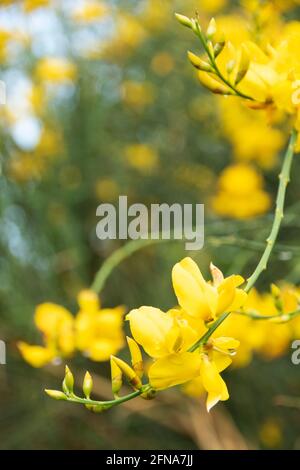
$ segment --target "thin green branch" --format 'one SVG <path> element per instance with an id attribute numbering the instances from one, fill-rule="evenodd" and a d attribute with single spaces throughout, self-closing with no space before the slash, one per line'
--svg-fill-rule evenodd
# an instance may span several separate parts
<path id="1" fill-rule="evenodd" d="M 248 280 L 245 288 L 245 292 L 249 292 L 263 271 L 267 269 L 268 262 L 278 236 L 282 221 L 284 217 L 284 206 L 287 186 L 290 180 L 291 165 L 292 164 L 297 136 L 297 131 L 293 129 L 288 148 L 284 158 L 282 170 L 279 176 L 279 187 L 276 202 L 276 206 L 275 215 L 270 235 L 267 240 L 267 245 L 263 254 L 255 270 Z"/>
<path id="2" fill-rule="evenodd" d="M 236 88 L 230 81 L 226 79 L 220 70 L 216 62 L 215 58 L 211 53 L 211 52 L 208 47 L 207 44 L 206 40 L 202 32 L 199 24 L 197 20 L 195 20 L 196 29 L 193 30 L 197 37 L 199 38 L 202 45 L 204 49 L 207 54 L 211 66 L 216 74 L 224 84 L 225 84 L 233 91 L 235 95 L 240 97 L 251 101 L 256 101 L 251 97 L 243 93 Z"/>

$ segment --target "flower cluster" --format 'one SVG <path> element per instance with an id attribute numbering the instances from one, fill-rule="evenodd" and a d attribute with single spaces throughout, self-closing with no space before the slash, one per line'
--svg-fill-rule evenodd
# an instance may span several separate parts
<path id="1" fill-rule="evenodd" d="M 90 290 L 84 290 L 79 293 L 78 298 L 79 310 L 75 318 L 67 309 L 59 305 L 51 303 L 45 303 L 37 306 L 35 313 L 35 323 L 39 331 L 43 334 L 44 346 L 30 345 L 24 342 L 19 342 L 18 347 L 23 357 L 28 363 L 34 367 L 42 367 L 48 363 L 64 358 L 70 357 L 77 350 L 81 352 L 94 361 L 108 361 L 111 355 L 116 353 L 124 346 L 124 340 L 122 327 L 125 308 L 121 306 L 114 308 L 101 308 L 97 294 Z"/>

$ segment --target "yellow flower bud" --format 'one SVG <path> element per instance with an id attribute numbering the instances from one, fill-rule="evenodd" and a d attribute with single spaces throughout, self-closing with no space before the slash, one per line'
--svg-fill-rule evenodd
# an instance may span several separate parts
<path id="1" fill-rule="evenodd" d="M 113 356 L 112 355 L 111 360 L 117 364 L 117 365 L 121 370 L 127 378 L 132 387 L 138 390 L 142 388 L 142 383 L 140 379 L 136 373 L 129 365 L 119 358 Z"/>
<path id="2" fill-rule="evenodd" d="M 74 383 L 74 377 L 68 366 L 66 364 L 65 371 L 65 377 L 63 383 L 63 391 L 67 394 L 71 394 L 73 393 Z"/>
<path id="3" fill-rule="evenodd" d="M 90 395 L 92 391 L 93 385 L 93 380 L 89 372 L 87 371 L 85 374 L 83 382 L 83 391 L 86 398 L 90 398 Z"/>
<path id="4" fill-rule="evenodd" d="M 212 71 L 212 69 L 210 65 L 199 57 L 190 51 L 188 51 L 188 57 L 192 65 L 196 68 L 203 71 L 208 71 L 206 72 Z"/>
<path id="5" fill-rule="evenodd" d="M 271 292 L 273 297 L 277 298 L 281 296 L 281 292 L 279 288 L 275 284 L 271 284 Z"/>
<path id="6" fill-rule="evenodd" d="M 179 23 L 186 27 L 192 29 L 193 25 L 193 23 L 191 19 L 183 15 L 176 13 L 175 12 L 175 16 Z"/>
<path id="7" fill-rule="evenodd" d="M 215 35 L 217 31 L 217 27 L 216 22 L 214 18 L 213 17 L 210 21 L 206 34 L 209 39 L 212 39 L 214 35 Z"/>
<path id="8" fill-rule="evenodd" d="M 67 396 L 62 392 L 61 391 L 45 389 L 46 394 L 52 398 L 58 400 L 67 400 Z"/>
<path id="9" fill-rule="evenodd" d="M 110 358 L 111 370 L 111 371 L 112 391 L 114 396 L 117 396 L 122 386 L 122 372 L 120 368 L 117 364 L 113 357 Z"/>
<path id="10" fill-rule="evenodd" d="M 203 72 L 199 72 L 198 74 L 198 78 L 201 84 L 215 94 L 228 95 L 229 95 L 233 94 L 232 90 L 228 87 L 217 80 L 207 73 Z"/>
<path id="11" fill-rule="evenodd" d="M 214 46 L 214 54 L 215 58 L 217 58 L 223 50 L 225 45 L 225 38 L 223 39 L 222 37 Z"/>
<path id="12" fill-rule="evenodd" d="M 242 46 L 240 58 L 238 68 L 237 74 L 235 79 L 235 83 L 236 85 L 240 83 L 248 72 L 250 64 L 250 58 L 248 53 L 245 47 L 243 46 Z"/>
<path id="13" fill-rule="evenodd" d="M 134 370 L 139 377 L 140 378 L 142 378 L 143 374 L 143 363 L 142 354 L 140 349 L 138 345 L 132 338 L 128 337 L 126 337 L 131 356 L 131 362 Z"/>

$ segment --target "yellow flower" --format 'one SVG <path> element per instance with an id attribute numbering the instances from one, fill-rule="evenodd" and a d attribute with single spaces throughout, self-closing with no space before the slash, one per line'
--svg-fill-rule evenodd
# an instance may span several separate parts
<path id="1" fill-rule="evenodd" d="M 211 265 L 213 284 L 209 284 L 204 280 L 198 267 L 190 258 L 185 258 L 172 269 L 173 284 L 181 309 L 174 309 L 164 312 L 157 308 L 145 306 L 131 311 L 126 317 L 129 321 L 132 335 L 135 341 L 143 347 L 145 351 L 154 361 L 148 370 L 149 382 L 154 389 L 160 390 L 182 384 L 188 383 L 193 380 L 199 381 L 208 394 L 207 401 L 208 411 L 220 400 L 228 400 L 227 386 L 219 374 L 232 363 L 231 356 L 239 345 L 239 341 L 229 337 L 223 337 L 211 339 L 206 343 L 195 348 L 195 344 L 201 339 L 207 330 L 205 320 L 211 320 L 218 314 L 227 310 L 239 308 L 244 302 L 246 294 L 236 287 L 244 282 L 240 276 L 231 276 L 225 279 L 220 271 L 215 266 Z"/>
<path id="2" fill-rule="evenodd" d="M 172 273 L 172 278 L 174 290 L 180 306 L 190 315 L 196 318 L 201 318 L 206 321 L 211 321 L 217 316 L 226 311 L 230 311 L 240 307 L 244 302 L 246 298 L 246 294 L 242 290 L 237 288 L 245 281 L 241 276 L 232 275 L 224 279 L 223 275 L 220 270 L 213 265 L 210 266 L 213 279 L 213 284 L 205 281 L 196 263 L 190 258 L 186 258 L 174 266 Z"/>
<path id="3" fill-rule="evenodd" d="M 59 357 L 68 357 L 74 352 L 75 346 L 74 328 L 73 317 L 69 311 L 59 305 L 50 303 L 45 303 L 37 306 L 35 313 L 35 323 L 38 329 L 43 335 L 45 347 L 39 346 L 32 346 L 20 341 L 18 345 L 19 349 L 23 357 L 28 363 L 34 367 L 41 367 Z"/>
<path id="4" fill-rule="evenodd" d="M 126 105 L 134 110 L 138 111 L 142 111 L 145 107 L 153 103 L 155 96 L 154 90 L 153 86 L 149 83 L 145 82 L 129 81 L 122 82 L 121 91 L 121 96 L 123 101 Z"/>
<path id="5" fill-rule="evenodd" d="M 147 173 L 153 171 L 157 167 L 159 158 L 157 152 L 153 148 L 148 145 L 144 144 L 133 144 L 125 147 L 125 156 L 130 166 L 142 173 Z"/>
<path id="6" fill-rule="evenodd" d="M 260 167 L 268 169 L 274 167 L 277 161 L 278 154 L 285 144 L 286 139 L 284 133 L 275 127 L 276 123 L 282 119 L 282 115 L 275 113 L 270 114 L 265 110 L 253 110 L 246 107 L 239 99 L 233 100 L 218 100 L 218 105 L 220 113 L 220 129 L 233 146 L 234 156 L 237 160 L 245 163 L 253 161 L 259 164 Z"/>
<path id="7" fill-rule="evenodd" d="M 24 11 L 26 12 L 30 12 L 38 8 L 48 6 L 50 2 L 50 0 L 24 0 L 23 5 Z"/>
<path id="8" fill-rule="evenodd" d="M 76 317 L 63 307 L 50 303 L 45 303 L 38 306 L 35 313 L 35 324 L 39 330 L 43 335 L 45 346 L 32 346 L 22 342 L 17 344 L 24 359 L 34 367 L 41 367 L 57 358 L 61 358 L 68 357 L 74 353 L 76 349 L 83 352 L 94 361 L 104 361 L 109 359 L 111 355 L 116 353 L 124 344 L 124 338 L 122 330 L 124 307 L 119 307 L 112 309 L 101 309 L 99 300 L 97 294 L 90 290 L 82 290 L 78 296 L 78 302 L 80 309 Z"/>
<path id="9" fill-rule="evenodd" d="M 124 307 L 109 308 L 101 309 L 97 295 L 90 291 L 82 291 L 78 297 L 78 301 L 80 308 L 75 320 L 76 340 L 76 344 L 77 348 L 94 361 L 104 361 L 109 360 L 110 356 L 117 353 L 124 346 L 124 337 L 122 329 L 123 317 L 125 311 Z"/>
<path id="10" fill-rule="evenodd" d="M 220 175 L 217 194 L 211 200 L 213 210 L 221 216 L 232 217 L 239 219 L 243 219 L 263 214 L 268 211 L 271 205 L 271 198 L 263 188 L 263 178 L 253 167 L 243 164 L 238 164 L 227 167 Z"/>
<path id="11" fill-rule="evenodd" d="M 103 17 L 107 12 L 107 6 L 102 3 L 96 2 L 98 1 L 89 0 L 88 2 L 84 3 L 82 7 L 78 9 L 76 9 L 73 15 L 73 19 L 77 22 L 82 23 L 89 23 L 97 21 Z"/>
<path id="12" fill-rule="evenodd" d="M 77 75 L 76 66 L 71 62 L 66 59 L 55 57 L 46 57 L 39 60 L 36 66 L 36 75 L 39 80 L 44 81 L 48 81 L 54 83 L 62 83 L 75 80 Z"/>

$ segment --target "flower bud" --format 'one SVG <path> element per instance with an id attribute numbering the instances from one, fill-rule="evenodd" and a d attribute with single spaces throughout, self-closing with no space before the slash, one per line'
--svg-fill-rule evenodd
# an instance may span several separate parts
<path id="1" fill-rule="evenodd" d="M 201 84 L 215 94 L 226 95 L 232 95 L 233 93 L 231 89 L 217 80 L 207 73 L 203 72 L 199 72 L 198 74 L 198 78 Z"/>
<path id="2" fill-rule="evenodd" d="M 52 398 L 58 400 L 67 400 L 67 396 L 62 392 L 61 391 L 45 389 L 46 394 Z"/>
<path id="3" fill-rule="evenodd" d="M 141 351 L 138 345 L 132 338 L 128 337 L 126 337 L 131 356 L 131 360 L 132 366 L 134 370 L 139 377 L 140 378 L 142 378 L 143 374 L 143 361 Z"/>
<path id="4" fill-rule="evenodd" d="M 235 85 L 239 84 L 248 72 L 250 64 L 250 59 L 247 51 L 244 46 L 243 48 L 242 46 L 241 53 L 238 68 L 238 69 L 235 81 Z"/>
<path id="5" fill-rule="evenodd" d="M 190 51 L 188 51 L 188 57 L 192 65 L 199 70 L 209 72 L 213 71 L 212 70 L 211 66 L 206 62 L 196 55 Z"/>
<path id="6" fill-rule="evenodd" d="M 225 38 L 222 37 L 222 39 L 219 39 L 217 43 L 214 46 L 214 54 L 215 58 L 217 58 L 223 50 L 225 46 Z"/>
<path id="7" fill-rule="evenodd" d="M 140 390 L 142 387 L 142 383 L 140 379 L 134 370 L 127 364 L 122 360 L 121 359 L 114 356 L 111 356 L 111 360 L 116 363 L 123 373 L 127 378 L 129 382 L 132 386 L 135 389 Z"/>
<path id="8" fill-rule="evenodd" d="M 210 21 L 206 34 L 208 39 L 212 39 L 216 33 L 217 31 L 217 27 L 216 22 L 214 18 L 213 17 Z"/>
<path id="9" fill-rule="evenodd" d="M 83 382 L 83 390 L 85 397 L 89 399 L 93 388 L 93 380 L 89 372 L 87 371 L 85 374 Z"/>
<path id="10" fill-rule="evenodd" d="M 183 15 L 176 13 L 175 12 L 175 16 L 179 23 L 186 27 L 192 29 L 193 25 L 193 23 L 191 19 Z"/>
<path id="11" fill-rule="evenodd" d="M 63 381 L 62 387 L 64 392 L 67 394 L 71 394 L 73 393 L 74 385 L 74 377 L 68 366 L 66 364 L 65 371 L 65 377 Z"/>
<path id="12" fill-rule="evenodd" d="M 115 361 L 113 357 L 110 358 L 111 370 L 111 371 L 112 391 L 114 396 L 118 396 L 118 394 L 122 386 L 122 372 L 120 368 Z"/>

